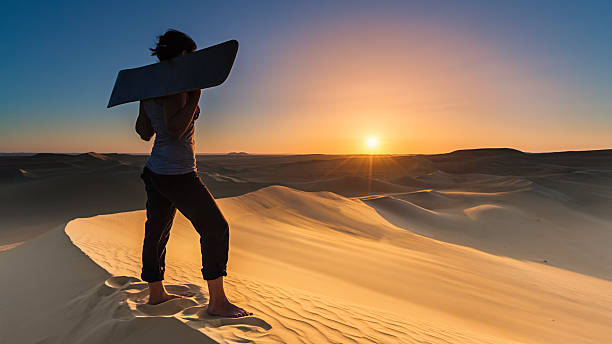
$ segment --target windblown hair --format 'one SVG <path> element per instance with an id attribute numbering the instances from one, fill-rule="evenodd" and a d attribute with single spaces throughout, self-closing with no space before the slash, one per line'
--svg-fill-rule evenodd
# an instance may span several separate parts
<path id="1" fill-rule="evenodd" d="M 184 33 L 173 29 L 169 29 L 162 35 L 157 37 L 158 40 L 155 48 L 150 48 L 152 56 L 157 56 L 160 61 L 171 59 L 180 55 L 183 50 L 190 52 L 197 50 L 197 46 L 193 39 Z"/>

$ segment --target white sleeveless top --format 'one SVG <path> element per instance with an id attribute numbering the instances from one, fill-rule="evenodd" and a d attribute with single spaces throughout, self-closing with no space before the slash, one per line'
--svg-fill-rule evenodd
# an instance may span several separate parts
<path id="1" fill-rule="evenodd" d="M 177 139 L 172 138 L 168 133 L 166 127 L 163 114 L 163 106 L 152 99 L 147 99 L 142 101 L 146 114 L 150 118 L 152 126 L 156 134 L 153 147 L 149 158 L 145 164 L 153 173 L 171 175 L 182 174 L 197 171 L 194 144 L 194 138 L 195 120 L 191 123 L 181 138 Z"/>

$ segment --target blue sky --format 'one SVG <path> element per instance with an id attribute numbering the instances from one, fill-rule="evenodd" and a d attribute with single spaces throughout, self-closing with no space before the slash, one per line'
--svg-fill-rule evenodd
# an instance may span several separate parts
<path id="1" fill-rule="evenodd" d="M 403 111 L 401 102 L 381 113 L 357 114 L 359 124 L 371 119 L 381 142 L 381 153 L 429 153 L 486 146 L 506 146 L 530 151 L 611 148 L 612 117 L 612 1 L 451 1 L 395 2 L 389 1 L 255 2 L 227 1 L 216 3 L 200 1 L 180 2 L 68 2 L 62 1 L 3 4 L 0 25 L 2 39 L 0 99 L 0 152 L 149 152 L 152 142 L 139 141 L 133 129 L 138 104 L 133 103 L 110 109 L 105 107 L 118 70 L 157 62 L 147 50 L 155 44 L 155 37 L 171 27 L 190 34 L 201 48 L 230 39 L 238 39 L 241 45 L 234 69 L 225 85 L 205 91 L 201 100 L 203 115 L 196 126 L 197 150 L 201 153 L 243 151 L 258 153 L 359 153 L 368 130 L 351 123 L 351 108 L 334 103 L 334 97 L 312 97 L 308 89 L 295 84 L 310 85 L 342 99 L 346 77 L 327 78 L 341 61 L 360 60 L 350 55 L 361 42 L 365 52 L 373 43 L 382 53 L 365 61 L 358 69 L 368 68 L 367 62 L 384 64 L 385 59 L 403 55 L 406 66 L 414 65 L 410 51 L 446 56 L 443 62 L 462 61 L 452 68 L 461 68 L 461 84 L 444 85 L 445 97 L 434 97 L 436 89 L 422 91 L 434 101 L 461 99 L 459 91 L 467 78 L 470 90 L 470 106 L 445 112 L 434 123 L 425 121 L 433 116 L 413 110 Z M 355 107 L 378 109 L 377 105 L 356 92 L 353 96 Z M 406 69 L 406 79 L 388 83 L 386 95 L 405 86 L 411 72 Z M 470 122 L 461 132 L 443 124 L 460 119 Z M 326 65 L 321 56 L 337 57 L 339 61 Z M 374 36 L 379 33 L 392 38 L 384 44 Z M 532 90 L 555 90 L 534 98 Z M 337 40 L 338 53 L 327 55 L 336 45 L 328 41 Z M 405 90 L 414 90 L 423 84 L 417 81 Z M 443 68 L 432 59 L 431 69 Z M 314 69 L 297 73 L 304 65 Z M 402 134 L 395 127 L 411 128 Z M 500 130 L 501 135 L 490 135 L 491 130 Z M 321 129 L 325 122 L 334 128 Z M 385 78 L 371 87 L 385 84 Z M 496 91 L 487 90 L 489 82 Z"/>

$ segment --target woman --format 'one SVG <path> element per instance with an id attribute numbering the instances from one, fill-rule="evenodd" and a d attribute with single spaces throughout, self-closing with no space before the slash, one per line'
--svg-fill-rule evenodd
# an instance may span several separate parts
<path id="1" fill-rule="evenodd" d="M 136 123 L 136 130 L 142 139 L 148 141 L 156 134 L 152 151 L 141 175 L 147 192 L 145 234 L 142 256 L 143 265 L 141 279 L 149 283 L 149 304 L 158 304 L 181 296 L 167 293 L 163 285 L 165 262 L 166 245 L 177 208 L 189 219 L 200 236 L 202 260 L 202 274 L 208 285 L 210 297 L 207 312 L 212 315 L 239 317 L 253 314 L 230 303 L 225 294 L 223 287 L 223 276 L 227 276 L 226 268 L 229 248 L 229 226 L 211 195 L 197 174 L 194 146 L 194 124 L 199 115 L 200 110 L 198 104 L 201 90 L 140 101 L 139 116 Z M 150 51 L 162 61 L 196 51 L 196 44 L 188 35 L 175 30 L 169 30 L 159 38 L 155 48 Z"/>

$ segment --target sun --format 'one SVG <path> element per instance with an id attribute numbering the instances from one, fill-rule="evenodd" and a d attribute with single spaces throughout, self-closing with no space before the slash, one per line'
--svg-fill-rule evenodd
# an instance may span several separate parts
<path id="1" fill-rule="evenodd" d="M 378 139 L 375 137 L 370 137 L 366 139 L 366 146 L 372 149 L 376 148 L 378 145 Z"/>

